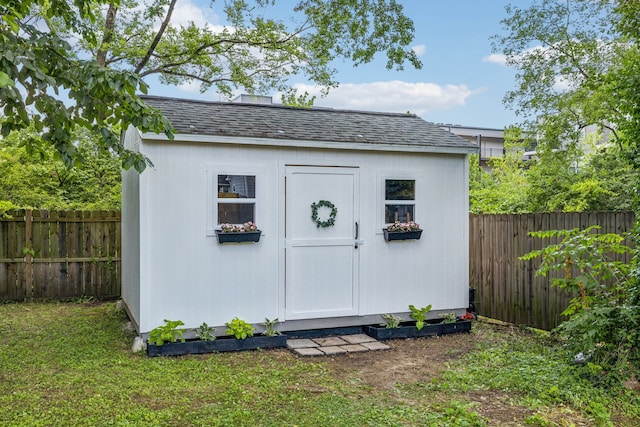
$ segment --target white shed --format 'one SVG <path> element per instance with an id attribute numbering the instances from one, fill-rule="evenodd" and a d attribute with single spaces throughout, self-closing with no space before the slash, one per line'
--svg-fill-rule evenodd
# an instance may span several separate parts
<path id="1" fill-rule="evenodd" d="M 381 113 L 320 108 L 302 109 L 269 104 L 208 102 L 145 96 L 144 101 L 162 111 L 176 129 L 175 140 L 129 128 L 124 136 L 126 146 L 147 155 L 155 165 L 141 174 L 131 170 L 123 174 L 122 242 L 122 297 L 131 318 L 142 335 L 169 319 L 183 321 L 188 329 L 205 323 L 218 327 L 236 317 L 254 324 L 278 317 L 281 331 L 374 324 L 381 322 L 380 314 L 391 313 L 407 316 L 409 303 L 421 307 L 432 304 L 431 317 L 451 310 L 463 315 L 468 305 L 468 154 L 478 150 L 473 144 L 411 114 Z M 221 223 L 238 223 L 254 221 L 263 233 L 258 243 L 218 243 L 215 231 Z M 386 223 L 414 220 L 424 230 L 419 240 L 386 241 L 382 233 Z M 317 222 L 312 217 L 312 205 L 324 200 L 335 207 L 335 224 L 322 227 L 316 223 L 329 219 L 332 211 L 325 206 L 317 208 Z"/>

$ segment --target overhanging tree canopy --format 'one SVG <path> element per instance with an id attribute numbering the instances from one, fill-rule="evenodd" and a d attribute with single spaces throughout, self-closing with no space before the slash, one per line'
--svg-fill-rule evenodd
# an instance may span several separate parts
<path id="1" fill-rule="evenodd" d="M 324 88 L 324 93 L 337 85 L 336 70 L 330 65 L 333 59 L 344 59 L 358 65 L 372 61 L 377 52 L 386 52 L 387 68 L 401 69 L 407 63 L 420 68 L 420 62 L 409 46 L 413 39 L 413 24 L 396 0 L 302 0 L 294 5 L 288 18 L 269 17 L 276 0 L 237 0 L 213 1 L 212 6 L 226 18 L 223 26 L 172 25 L 177 0 L 27 0 L 0 6 L 0 104 L 3 108 L 2 135 L 25 127 L 31 122 L 42 132 L 44 142 L 54 146 L 66 164 L 73 164 L 77 154 L 70 135 L 75 127 L 88 128 L 100 136 L 100 147 L 117 152 L 125 168 L 145 169 L 148 160 L 124 149 L 119 139 L 119 130 L 131 124 L 143 130 L 173 135 L 171 126 L 162 115 L 145 105 L 136 94 L 148 90 L 144 79 L 155 75 L 166 84 L 198 83 L 202 91 L 213 89 L 229 97 L 236 88 L 251 93 L 264 93 L 276 90 L 284 92 L 288 101 L 305 103 L 305 96 L 297 97 L 291 86 L 290 76 L 301 75 Z"/>

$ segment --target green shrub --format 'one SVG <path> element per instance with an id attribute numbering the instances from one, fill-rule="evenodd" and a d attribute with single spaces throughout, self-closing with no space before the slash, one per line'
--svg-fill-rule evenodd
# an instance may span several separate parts
<path id="1" fill-rule="evenodd" d="M 428 313 L 431 310 L 432 304 L 422 308 L 418 308 L 413 305 L 409 305 L 409 308 L 411 311 L 410 317 L 416 321 L 416 329 L 421 330 L 424 326 L 424 322 Z"/>
<path id="2" fill-rule="evenodd" d="M 253 336 L 254 330 L 253 326 L 245 321 L 236 317 L 230 322 L 224 323 L 227 327 L 226 333 L 233 336 L 237 339 L 242 340 Z"/>
<path id="3" fill-rule="evenodd" d="M 265 317 L 265 321 L 264 325 L 265 329 L 263 333 L 263 335 L 268 336 L 272 336 L 281 335 L 280 331 L 277 330 L 276 327 L 279 322 L 278 318 L 271 320 Z"/>
<path id="4" fill-rule="evenodd" d="M 382 314 L 381 316 L 385 321 L 385 327 L 388 329 L 398 328 L 400 324 L 400 323 L 404 321 L 405 320 L 400 317 L 396 316 L 392 314 Z"/>
<path id="5" fill-rule="evenodd" d="M 203 322 L 195 331 L 195 333 L 198 338 L 203 341 L 212 341 L 216 339 L 216 337 L 214 333 L 216 329 L 212 327 L 209 327 L 206 322 Z"/>
<path id="6" fill-rule="evenodd" d="M 638 304 L 636 283 L 629 264 L 614 259 L 613 255 L 627 254 L 631 249 L 623 243 L 625 237 L 615 234 L 597 234 L 598 226 L 593 226 L 586 229 L 559 230 L 529 233 L 536 238 L 559 238 L 559 242 L 520 257 L 525 260 L 541 257 L 543 261 L 535 274 L 544 275 L 553 271 L 563 272 L 563 277 L 552 280 L 552 285 L 566 290 L 573 296 L 563 314 L 570 318 L 558 326 L 555 331 L 565 342 L 565 348 L 573 355 L 579 354 L 585 363 L 579 371 L 595 383 L 614 384 L 634 374 L 640 377 L 640 308 Z"/>
<path id="7" fill-rule="evenodd" d="M 150 331 L 149 338 L 149 342 L 159 346 L 163 345 L 166 342 L 176 342 L 178 339 L 183 342 L 185 341 L 183 337 L 183 329 L 177 329 L 178 326 L 182 326 L 185 324 L 180 320 L 173 321 L 165 319 L 165 325 L 157 327 Z"/>

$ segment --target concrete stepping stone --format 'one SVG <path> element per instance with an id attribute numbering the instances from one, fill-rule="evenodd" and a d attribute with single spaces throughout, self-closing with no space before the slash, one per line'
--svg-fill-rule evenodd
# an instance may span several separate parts
<path id="1" fill-rule="evenodd" d="M 359 344 L 351 344 L 347 345 L 341 346 L 342 349 L 349 353 L 364 352 L 369 351 L 369 349 Z"/>
<path id="2" fill-rule="evenodd" d="M 324 352 L 315 347 L 305 347 L 301 348 L 296 348 L 291 350 L 296 354 L 300 356 L 325 356 Z"/>
<path id="3" fill-rule="evenodd" d="M 339 337 L 325 337 L 323 338 L 316 338 L 312 340 L 314 341 L 322 347 L 338 346 L 350 344 L 348 342 Z"/>
<path id="4" fill-rule="evenodd" d="M 345 346 L 326 346 L 324 347 L 319 347 L 320 352 L 321 350 L 326 355 L 331 355 L 342 354 L 347 353 L 347 350 L 343 347 Z"/>
<path id="5" fill-rule="evenodd" d="M 319 347 L 319 344 L 310 339 L 288 339 L 287 342 L 287 347 L 290 349 L 311 348 L 315 347 Z"/>
<path id="6" fill-rule="evenodd" d="M 361 345 L 369 350 L 374 351 L 382 350 L 386 350 L 390 348 L 388 345 L 378 341 L 374 341 L 372 342 L 366 342 L 361 344 Z"/>
<path id="7" fill-rule="evenodd" d="M 368 335 L 364 334 L 356 334 L 352 335 L 344 335 L 339 337 L 350 344 L 359 344 L 369 342 L 375 342 L 376 340 Z"/>

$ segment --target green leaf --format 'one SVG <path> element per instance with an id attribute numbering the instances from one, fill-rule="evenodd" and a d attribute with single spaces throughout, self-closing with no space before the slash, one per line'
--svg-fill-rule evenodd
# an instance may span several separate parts
<path id="1" fill-rule="evenodd" d="M 0 88 L 11 86 L 15 86 L 15 84 L 9 75 L 1 71 L 0 72 Z"/>

